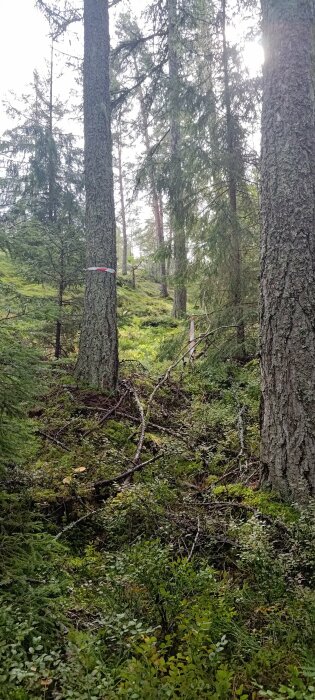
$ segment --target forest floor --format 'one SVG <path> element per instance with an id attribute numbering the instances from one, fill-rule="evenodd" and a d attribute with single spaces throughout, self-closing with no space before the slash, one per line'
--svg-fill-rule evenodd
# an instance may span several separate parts
<path id="1" fill-rule="evenodd" d="M 121 374 L 116 397 L 78 387 L 73 377 L 73 357 L 51 361 L 49 339 L 53 291 L 20 281 L 8 260 L 0 258 L 0 281 L 9 288 L 13 306 L 0 309 L 3 317 L 9 319 L 13 334 L 18 331 L 39 353 L 33 377 L 33 401 L 15 429 L 23 432 L 18 455 L 2 470 L 0 568 L 0 699 L 9 700 L 55 699 L 96 700 L 181 698 L 187 700 L 315 699 L 315 579 L 314 508 L 302 508 L 284 503 L 259 485 L 259 370 L 256 358 L 240 365 L 203 338 L 194 364 L 187 361 L 188 326 L 171 318 L 172 301 L 160 299 L 158 284 L 141 277 L 136 291 L 125 281 L 119 281 L 119 311 Z"/>

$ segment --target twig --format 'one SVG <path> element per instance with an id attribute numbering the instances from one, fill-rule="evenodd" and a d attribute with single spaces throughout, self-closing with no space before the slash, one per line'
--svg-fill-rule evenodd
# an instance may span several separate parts
<path id="1" fill-rule="evenodd" d="M 133 461 L 136 466 L 140 458 L 141 453 L 143 446 L 145 436 L 146 426 L 146 421 L 144 413 L 144 410 L 136 390 L 132 384 L 131 386 L 131 391 L 134 397 L 134 399 L 138 409 L 140 417 L 141 427 L 140 434 L 136 451 Z"/>
<path id="2" fill-rule="evenodd" d="M 120 406 L 127 395 L 128 393 L 128 389 L 120 398 L 118 402 L 112 407 L 108 410 L 107 410 L 105 414 L 101 419 L 96 426 L 94 426 L 90 429 L 85 431 L 82 435 L 83 438 L 99 429 L 106 421 L 119 407 Z M 97 409 L 100 411 L 104 411 L 104 409 Z M 96 409 L 91 409 L 94 410 Z"/>
<path id="3" fill-rule="evenodd" d="M 243 416 L 246 408 L 244 405 L 240 407 L 237 420 L 238 433 L 239 437 L 240 445 L 240 450 L 238 456 L 239 461 L 241 458 L 245 456 L 245 450 L 244 429 L 244 425 Z M 247 466 L 247 463 L 244 465 Z"/>
<path id="4" fill-rule="evenodd" d="M 188 342 L 189 346 L 187 350 L 176 359 L 174 363 L 171 364 L 164 374 L 160 380 L 156 385 L 152 391 L 147 404 L 146 421 L 147 423 L 149 418 L 152 404 L 155 396 L 158 391 L 167 381 L 173 369 L 174 369 L 190 354 L 192 350 L 192 346 L 189 340 Z M 194 349 L 202 342 L 207 338 L 212 335 L 222 330 L 233 328 L 238 328 L 237 324 L 232 324 L 230 325 L 225 325 L 211 330 L 209 329 L 204 333 L 197 337 L 194 344 Z"/>
<path id="5" fill-rule="evenodd" d="M 36 430 L 39 435 L 52 442 L 64 450 L 70 452 L 71 450 L 63 443 L 53 436 L 50 435 L 40 430 Z"/>
<path id="6" fill-rule="evenodd" d="M 188 438 L 167 427 L 157 424 L 149 420 L 147 425 L 160 431 L 168 434 L 184 442 L 188 443 Z M 125 418 L 133 422 L 140 422 L 139 418 L 130 414 L 121 411 L 117 411 L 117 415 Z"/>
<path id="7" fill-rule="evenodd" d="M 64 533 L 72 529 L 78 525 L 81 522 L 87 519 L 95 514 L 101 510 L 101 508 L 100 508 L 93 510 L 81 517 L 77 520 L 73 522 L 68 525 L 60 532 L 56 535 L 54 539 L 58 540 L 62 537 Z"/>
<path id="8" fill-rule="evenodd" d="M 187 559 L 188 563 L 192 558 L 199 536 L 200 532 L 200 518 L 198 514 L 197 525 L 197 529 L 195 537 L 190 551 Z"/>
<path id="9" fill-rule="evenodd" d="M 142 463 L 136 465 L 132 468 L 128 470 L 117 476 L 113 477 L 109 479 L 101 480 L 94 484 L 94 488 L 97 490 L 103 487 L 109 486 L 115 483 L 119 483 L 129 478 L 136 472 L 140 471 L 146 466 L 153 463 L 159 459 L 162 455 L 161 451 L 160 453 Z"/>

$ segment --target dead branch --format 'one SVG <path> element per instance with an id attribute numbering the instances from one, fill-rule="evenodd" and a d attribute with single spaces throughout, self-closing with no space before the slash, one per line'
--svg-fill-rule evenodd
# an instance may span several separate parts
<path id="1" fill-rule="evenodd" d="M 197 529 L 196 533 L 191 549 L 187 558 L 188 563 L 190 561 L 191 561 L 199 536 L 200 532 L 200 518 L 198 514 L 197 525 Z"/>
<path id="2" fill-rule="evenodd" d="M 134 398 L 135 402 L 139 412 L 141 427 L 140 434 L 135 455 L 133 459 L 135 466 L 139 461 L 144 442 L 146 427 L 146 421 L 144 413 L 144 410 L 136 390 L 132 384 L 130 388 Z"/>
<path id="3" fill-rule="evenodd" d="M 101 508 L 98 508 L 82 516 L 77 520 L 73 522 L 68 525 L 61 531 L 56 535 L 54 539 L 58 540 L 62 537 L 64 533 L 72 529 L 78 525 L 81 522 L 87 519 L 95 514 L 101 510 Z"/>
<path id="4" fill-rule="evenodd" d="M 118 402 L 112 407 L 108 410 L 107 410 L 105 414 L 101 419 L 96 426 L 94 426 L 90 429 L 85 431 L 82 435 L 83 438 L 99 429 L 113 413 L 117 412 L 116 411 L 120 406 L 127 395 L 128 393 L 128 389 L 120 398 Z M 98 409 L 92 408 L 92 410 L 93 410 L 103 411 L 107 409 L 102 409 L 100 408 Z M 90 407 L 86 407 L 86 408 L 90 409 Z"/>
<path id="5" fill-rule="evenodd" d="M 158 391 L 168 380 L 171 373 L 193 350 L 195 351 L 196 347 L 207 338 L 212 335 L 220 331 L 238 327 L 237 324 L 229 324 L 231 325 L 226 325 L 213 329 L 209 329 L 203 333 L 195 339 L 193 349 L 190 339 L 188 342 L 189 347 L 186 351 L 177 358 L 168 368 L 163 376 L 160 380 L 155 386 L 149 397 L 147 406 L 146 419 L 147 423 L 149 418 L 152 404 L 155 396 Z"/>
<path id="6" fill-rule="evenodd" d="M 69 452 L 71 451 L 66 445 L 53 436 L 46 433 L 40 430 L 35 431 L 41 436 L 49 441 L 50 441 L 55 444 L 62 449 Z"/>
<path id="7" fill-rule="evenodd" d="M 147 425 L 159 431 L 164 432 L 169 435 L 174 437 L 186 443 L 188 442 L 188 438 L 177 432 L 169 428 L 155 423 L 149 420 Z M 140 419 L 139 418 L 130 414 L 121 411 L 117 411 L 117 415 L 125 418 L 133 422 L 139 423 Z"/>
<path id="8" fill-rule="evenodd" d="M 130 469 L 125 471 L 121 474 L 111 478 L 102 480 L 95 482 L 94 487 L 97 492 L 100 488 L 109 486 L 115 483 L 119 483 L 124 481 L 130 478 L 135 473 L 142 470 L 146 466 L 155 462 L 162 456 L 162 451 L 160 453 L 142 463 L 136 465 Z"/>

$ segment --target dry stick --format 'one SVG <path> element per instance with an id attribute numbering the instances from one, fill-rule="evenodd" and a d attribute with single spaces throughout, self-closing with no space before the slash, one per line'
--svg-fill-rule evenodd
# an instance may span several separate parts
<path id="1" fill-rule="evenodd" d="M 136 472 L 142 470 L 146 466 L 155 462 L 162 456 L 162 451 L 152 458 L 136 465 L 130 469 L 119 475 L 111 478 L 98 481 L 94 484 L 94 488 L 99 488 L 109 486 L 115 483 L 119 483 L 127 479 L 132 476 Z"/>
<path id="2" fill-rule="evenodd" d="M 241 458 L 245 456 L 245 449 L 244 430 L 244 426 L 243 415 L 245 411 L 245 407 L 244 405 L 240 407 L 237 420 L 238 433 L 239 437 L 240 445 L 240 450 L 238 456 L 239 461 Z"/>
<path id="3" fill-rule="evenodd" d="M 161 457 L 162 453 L 160 453 L 152 458 L 146 461 L 135 466 L 131 469 L 115 477 L 108 479 L 99 481 L 94 484 L 94 489 L 100 488 L 105 486 L 109 486 L 115 483 L 118 483 L 125 480 L 136 472 L 139 471 L 149 464 L 151 464 Z M 80 523 L 84 521 L 102 510 L 102 506 L 82 516 L 77 520 L 73 522 L 68 525 L 59 533 L 55 536 L 55 540 L 59 540 L 65 532 L 69 531 L 75 527 Z"/>
<path id="4" fill-rule="evenodd" d="M 140 417 L 141 427 L 140 434 L 136 451 L 133 461 L 136 466 L 140 458 L 141 453 L 143 446 L 145 436 L 146 426 L 146 421 L 143 407 L 141 403 L 135 387 L 132 384 L 130 388 L 134 397 L 139 413 Z"/>
<path id="5" fill-rule="evenodd" d="M 169 378 L 170 374 L 175 367 L 182 361 L 191 353 L 192 347 L 189 340 L 189 348 L 172 363 L 158 383 L 156 385 L 151 393 L 148 400 L 146 418 L 147 423 L 150 415 L 150 411 L 153 400 L 157 392 L 165 383 Z M 231 325 L 225 325 L 212 330 L 208 330 L 195 339 L 194 351 L 198 345 L 209 336 L 213 335 L 219 331 L 238 327 L 236 323 Z"/>
<path id="6" fill-rule="evenodd" d="M 70 530 L 76 526 L 81 522 L 87 519 L 101 510 L 101 508 L 98 508 L 98 509 L 91 511 L 68 525 L 54 537 L 55 540 L 59 540 L 65 532 L 69 531 Z"/>
<path id="7" fill-rule="evenodd" d="M 188 438 L 176 432 L 169 428 L 160 425 L 153 422 L 149 420 L 147 425 L 160 431 L 168 434 L 184 442 L 188 442 Z M 121 411 L 117 411 L 117 415 L 125 418 L 133 422 L 140 422 L 140 419 L 130 414 Z"/>
<path id="8" fill-rule="evenodd" d="M 56 438 L 40 430 L 36 431 L 39 435 L 52 442 L 64 450 L 70 452 L 70 450 L 66 445 L 61 442 Z"/>
<path id="9" fill-rule="evenodd" d="M 126 391 L 120 398 L 116 405 L 112 407 L 108 410 L 96 426 L 95 426 L 81 434 L 83 438 L 99 429 L 114 412 L 118 409 L 128 393 L 128 391 Z M 103 411 L 106 409 L 98 409 Z"/>
<path id="10" fill-rule="evenodd" d="M 197 524 L 197 529 L 195 537 L 190 551 L 187 559 L 188 563 L 192 558 L 199 536 L 200 530 L 200 518 L 198 515 Z"/>

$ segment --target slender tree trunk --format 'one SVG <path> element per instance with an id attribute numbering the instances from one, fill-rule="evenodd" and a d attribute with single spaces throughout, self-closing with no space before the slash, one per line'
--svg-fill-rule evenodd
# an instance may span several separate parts
<path id="1" fill-rule="evenodd" d="M 62 280 L 59 285 L 58 298 L 58 318 L 56 322 L 55 346 L 55 358 L 60 359 L 62 351 L 61 339 L 62 329 L 62 318 L 63 300 L 64 286 Z"/>
<path id="2" fill-rule="evenodd" d="M 118 160 L 119 182 L 120 196 L 122 229 L 123 239 L 122 269 L 122 274 L 127 275 L 128 242 L 127 234 L 126 217 L 125 205 L 124 188 L 123 177 L 122 154 L 122 131 L 121 118 L 119 121 L 119 129 L 118 152 Z"/>
<path id="3" fill-rule="evenodd" d="M 168 0 L 168 33 L 169 55 L 169 94 L 170 116 L 170 216 L 171 228 L 173 232 L 174 254 L 174 305 L 173 312 L 175 317 L 179 318 L 185 315 L 187 306 L 187 291 L 186 287 L 187 267 L 187 259 L 185 229 L 185 221 L 183 203 L 183 182 L 181 160 L 181 139 L 179 113 L 180 107 L 179 63 L 178 54 L 178 29 L 177 0 Z"/>
<path id="4" fill-rule="evenodd" d="M 242 296 L 242 270 L 241 247 L 241 236 L 237 210 L 237 160 L 238 156 L 235 147 L 235 142 L 234 123 L 232 111 L 229 71 L 228 49 L 226 35 L 226 0 L 222 0 L 222 20 L 223 54 L 224 90 L 224 103 L 226 119 L 227 159 L 227 169 L 228 189 L 230 216 L 231 240 L 230 300 L 235 316 L 237 325 L 236 336 L 238 349 L 237 352 L 240 357 L 245 356 L 245 329 L 243 317 Z"/>
<path id="5" fill-rule="evenodd" d="M 58 317 L 56 322 L 55 339 L 55 352 L 54 354 L 56 359 L 60 359 L 62 350 L 61 340 L 62 332 L 62 323 L 63 301 L 63 296 L 65 288 L 64 271 L 64 248 L 62 242 L 60 253 L 60 273 L 58 293 Z"/>
<path id="6" fill-rule="evenodd" d="M 158 249 L 161 255 L 160 263 L 161 285 L 161 296 L 164 298 L 168 297 L 167 278 L 165 254 L 164 225 L 163 227 L 163 212 L 160 206 L 161 203 L 159 198 L 153 161 L 152 156 L 148 123 L 148 118 L 143 91 L 140 84 L 138 88 L 144 141 L 149 168 L 149 176 L 153 211 L 155 226 L 156 237 Z M 135 57 L 134 61 L 137 77 L 139 77 L 137 62 Z"/>
<path id="7" fill-rule="evenodd" d="M 53 84 L 54 62 L 54 45 L 52 39 L 51 48 L 50 73 L 49 84 L 50 95 L 49 100 L 49 113 L 48 136 L 48 211 L 48 219 L 50 223 L 54 222 L 56 214 L 55 198 L 56 188 L 55 150 L 55 147 L 53 129 Z"/>
<path id="8" fill-rule="evenodd" d="M 262 125 L 262 193 L 261 202 L 262 224 L 261 265 L 261 356 L 263 403 L 261 460 L 264 476 L 283 496 L 306 502 L 315 492 L 315 225 L 315 107 L 313 77 L 314 8 L 313 0 L 262 0 L 265 55 Z"/>
<path id="9" fill-rule="evenodd" d="M 85 157 L 86 217 L 87 241 L 87 267 L 102 266 L 116 269 L 116 234 L 113 186 L 111 121 L 109 63 L 109 31 L 108 0 L 84 0 L 84 111 Z M 78 379 L 91 386 L 112 391 L 116 390 L 118 371 L 118 350 L 116 308 L 116 281 L 114 273 L 87 271 L 84 312 L 81 334 L 79 354 L 76 371 Z"/>

